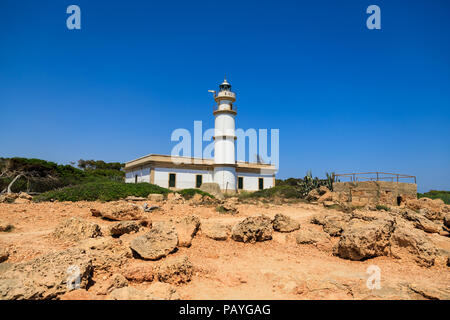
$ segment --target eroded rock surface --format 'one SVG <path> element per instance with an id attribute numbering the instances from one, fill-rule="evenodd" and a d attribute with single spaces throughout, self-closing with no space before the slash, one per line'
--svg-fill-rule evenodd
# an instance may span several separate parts
<path id="1" fill-rule="evenodd" d="M 266 216 L 263 215 L 259 216 L 248 217 L 234 226 L 232 230 L 232 239 L 236 241 L 243 242 L 248 242 L 253 243 L 259 241 L 263 241 L 272 239 L 273 227 L 270 218 Z"/>
<path id="2" fill-rule="evenodd" d="M 175 250 L 178 244 L 178 236 L 175 228 L 172 223 L 164 222 L 155 222 L 151 230 L 146 234 L 139 236 L 131 241 L 130 248 L 142 258 L 150 260 L 157 260 L 166 256 Z"/>

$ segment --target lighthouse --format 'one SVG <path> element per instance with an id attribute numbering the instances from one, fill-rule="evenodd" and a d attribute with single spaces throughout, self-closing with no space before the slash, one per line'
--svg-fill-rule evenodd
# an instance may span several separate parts
<path id="1" fill-rule="evenodd" d="M 236 100 L 236 96 L 234 92 L 231 91 L 231 86 L 225 78 L 223 82 L 219 87 L 219 91 L 213 95 L 217 105 L 215 105 L 213 113 L 215 117 L 214 146 L 214 172 L 213 176 L 214 182 L 218 184 L 223 191 L 236 191 L 237 186 L 236 177 L 235 141 L 236 140 L 235 129 L 235 117 L 237 113 L 236 109 L 233 104 Z"/>
<path id="2" fill-rule="evenodd" d="M 234 193 L 234 192 L 263 190 L 275 186 L 275 177 L 276 169 L 275 165 L 259 162 L 255 163 L 243 161 L 236 161 L 236 142 L 235 119 L 237 112 L 235 104 L 236 94 L 231 91 L 231 84 L 225 79 L 219 86 L 219 91 L 208 90 L 214 94 L 215 103 L 213 109 L 213 114 L 215 118 L 214 137 L 214 158 L 194 158 L 178 154 L 165 155 L 157 154 L 150 154 L 130 161 L 125 164 L 125 182 L 130 183 L 139 183 L 146 182 L 174 190 L 198 188 L 207 192 L 214 191 L 219 187 L 222 192 Z"/>

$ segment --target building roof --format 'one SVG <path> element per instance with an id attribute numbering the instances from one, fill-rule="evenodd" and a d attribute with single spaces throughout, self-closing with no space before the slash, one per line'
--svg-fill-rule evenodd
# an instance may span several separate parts
<path id="1" fill-rule="evenodd" d="M 165 168 L 169 168 L 209 170 L 213 170 L 215 164 L 213 159 L 206 159 L 190 157 L 173 156 L 167 155 L 150 154 L 130 161 L 125 163 L 124 171 L 127 171 L 146 166 L 151 166 Z M 236 171 L 240 172 L 259 173 L 267 170 L 267 174 L 276 172 L 275 166 L 270 164 L 243 162 L 238 161 L 236 164 Z"/>

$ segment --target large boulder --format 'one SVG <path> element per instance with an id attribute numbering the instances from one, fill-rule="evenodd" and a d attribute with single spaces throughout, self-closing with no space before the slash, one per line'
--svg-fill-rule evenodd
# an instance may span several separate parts
<path id="1" fill-rule="evenodd" d="M 390 244 L 389 240 L 391 234 L 394 230 L 395 220 L 381 219 L 369 222 L 358 219 L 352 219 L 343 231 L 337 246 L 337 255 L 342 258 L 353 260 L 362 260 L 379 256 L 385 256 L 389 254 L 389 248 Z"/>
<path id="2" fill-rule="evenodd" d="M 428 237 L 424 231 L 414 228 L 409 222 L 398 220 L 394 231 L 390 239 L 391 251 L 392 256 L 400 258 L 404 252 L 406 252 L 413 255 L 415 260 L 421 265 L 426 266 L 432 266 L 436 257 L 437 250 L 432 242 Z"/>
<path id="3" fill-rule="evenodd" d="M 199 228 L 200 224 L 200 219 L 194 215 L 190 215 L 177 220 L 173 221 L 178 235 L 178 246 L 183 247 L 190 247 L 192 240 L 196 234 Z"/>
<path id="4" fill-rule="evenodd" d="M 257 241 L 263 241 L 272 239 L 273 228 L 271 219 L 269 217 L 262 215 L 256 216 L 249 217 L 234 226 L 231 233 L 232 235 L 232 239 L 239 242 L 248 242 L 253 243 Z"/>
<path id="5" fill-rule="evenodd" d="M 300 228 L 300 224 L 296 221 L 288 216 L 281 214 L 276 214 L 273 221 L 273 227 L 275 231 L 284 232 L 291 232 L 299 229 Z"/>
<path id="6" fill-rule="evenodd" d="M 323 225 L 323 230 L 331 236 L 340 236 L 343 230 L 346 226 L 351 218 L 348 214 L 341 212 L 329 212 L 317 214 L 312 217 L 311 222 L 314 224 Z"/>
<path id="7" fill-rule="evenodd" d="M 69 249 L 44 255 L 27 262 L 12 264 L 6 267 L 0 274 L 0 300 L 35 299 L 53 299 L 75 288 L 86 288 L 92 276 L 93 268 L 91 259 L 83 249 L 77 248 Z"/>
<path id="8" fill-rule="evenodd" d="M 117 203 L 113 203 L 106 208 L 101 210 L 96 209 L 92 208 L 90 210 L 93 216 L 100 217 L 107 220 L 116 221 L 136 220 L 140 220 L 145 219 L 142 209 L 137 205 L 124 202 L 119 202 Z"/>
<path id="9" fill-rule="evenodd" d="M 224 223 L 212 221 L 203 221 L 201 225 L 201 232 L 209 238 L 219 241 L 223 241 L 228 239 L 230 233 L 231 227 L 230 225 Z"/>
<path id="10" fill-rule="evenodd" d="M 139 236 L 132 240 L 130 247 L 139 257 L 149 260 L 157 260 L 175 251 L 178 244 L 178 236 L 175 228 L 172 223 L 162 222 L 155 222 L 151 230 L 146 234 Z"/>
<path id="11" fill-rule="evenodd" d="M 108 237 L 100 237 L 98 238 L 91 238 L 84 240 L 79 243 L 79 247 L 86 251 L 87 255 L 92 259 L 92 263 L 96 271 L 103 271 L 110 272 L 122 267 L 128 259 L 132 258 L 132 253 L 129 247 L 123 244 L 123 242 L 119 239 Z"/>
<path id="12" fill-rule="evenodd" d="M 128 286 L 128 281 L 123 275 L 119 274 L 113 274 L 107 281 L 102 284 L 102 288 L 99 290 L 99 294 L 103 294 L 104 295 L 108 294 L 114 290 Z"/>
<path id="13" fill-rule="evenodd" d="M 110 231 L 111 236 L 116 237 L 120 237 L 121 235 L 139 231 L 140 226 L 134 221 L 122 221 L 116 223 L 110 227 L 109 231 Z"/>
<path id="14" fill-rule="evenodd" d="M 162 282 L 174 284 L 178 284 L 185 283 L 191 280 L 193 273 L 193 265 L 189 260 L 187 256 L 174 256 L 176 257 L 171 257 L 161 263 L 157 269 L 156 273 L 159 281 Z"/>
<path id="15" fill-rule="evenodd" d="M 432 221 L 428 219 L 423 215 L 412 210 L 405 210 L 403 213 L 403 218 L 412 222 L 413 222 L 414 226 L 417 228 L 429 233 L 438 233 L 443 230 L 442 229 L 442 225 Z"/>
<path id="16" fill-rule="evenodd" d="M 77 241 L 90 238 L 94 238 L 102 236 L 100 227 L 96 224 L 77 217 L 73 217 L 66 220 L 55 229 L 53 233 L 53 237 L 66 241 Z"/>
<path id="17" fill-rule="evenodd" d="M 307 194 L 306 199 L 308 201 L 316 201 L 320 198 L 321 194 L 320 194 L 318 189 L 314 189 L 312 190 Z"/>
<path id="18" fill-rule="evenodd" d="M 297 244 L 309 244 L 318 245 L 329 244 L 331 239 L 329 235 L 327 233 L 310 228 L 304 228 L 302 227 L 296 234 L 295 236 Z"/>

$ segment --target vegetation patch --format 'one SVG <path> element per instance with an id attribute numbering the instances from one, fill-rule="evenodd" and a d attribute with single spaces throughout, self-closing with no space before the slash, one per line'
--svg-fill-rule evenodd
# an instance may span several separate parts
<path id="1" fill-rule="evenodd" d="M 210 194 L 199 189 L 189 188 L 190 189 L 185 189 L 178 191 L 183 197 L 184 199 L 188 200 L 192 198 L 195 194 L 199 194 L 203 196 L 207 196 L 211 198 L 214 198 L 214 196 Z"/>
<path id="2" fill-rule="evenodd" d="M 425 197 L 433 199 L 441 199 L 443 200 L 445 204 L 450 204 L 450 191 L 443 191 L 431 190 L 431 191 L 424 193 L 419 193 L 417 194 L 418 198 L 422 198 Z"/>
<path id="3" fill-rule="evenodd" d="M 376 204 L 376 209 L 380 211 L 382 210 L 389 211 L 390 211 L 390 208 L 388 206 L 379 204 L 377 206 Z"/>
<path id="4" fill-rule="evenodd" d="M 173 191 L 152 184 L 146 183 L 131 184 L 129 183 L 109 181 L 102 181 L 98 182 L 90 182 L 78 185 L 65 187 L 55 190 L 49 191 L 35 197 L 34 198 L 35 201 L 50 201 L 54 200 L 63 201 L 93 201 L 97 200 L 104 201 L 110 201 L 122 199 L 128 196 L 146 197 L 150 194 L 161 194 L 166 195 Z"/>

